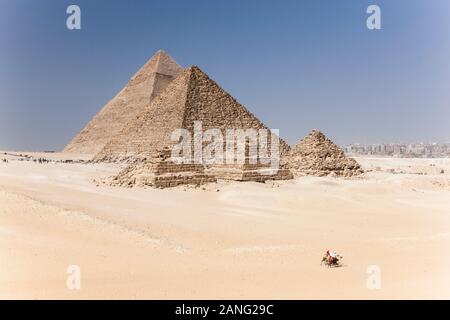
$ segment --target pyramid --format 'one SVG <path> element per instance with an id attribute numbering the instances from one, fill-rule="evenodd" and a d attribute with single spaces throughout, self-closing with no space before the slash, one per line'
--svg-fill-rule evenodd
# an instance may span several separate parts
<path id="1" fill-rule="evenodd" d="M 251 113 L 197 67 L 193 66 L 183 71 L 174 81 L 169 84 L 165 90 L 146 107 L 108 142 L 102 150 L 95 156 L 94 160 L 101 161 L 145 161 L 154 157 L 155 153 L 165 148 L 172 146 L 171 135 L 174 130 L 182 128 L 188 130 L 192 133 L 194 129 L 194 121 L 201 121 L 203 131 L 211 128 L 220 129 L 225 137 L 225 129 L 269 129 Z M 288 155 L 290 148 L 283 140 L 279 138 L 279 150 L 281 156 Z M 240 170 L 240 177 L 249 177 L 241 170 L 246 170 L 241 166 L 233 166 L 233 169 Z M 221 170 L 224 176 L 227 176 L 226 170 Z M 256 180 L 254 179 L 246 178 L 242 180 Z"/>
<path id="2" fill-rule="evenodd" d="M 218 128 L 224 130 L 231 128 L 240 129 L 252 128 L 257 129 L 269 129 L 243 106 L 221 88 L 202 71 L 197 66 L 192 66 L 184 71 L 155 99 L 106 144 L 104 148 L 95 156 L 96 160 L 108 161 L 123 160 L 131 157 L 143 159 L 152 155 L 155 151 L 171 145 L 171 133 L 176 129 L 183 128 L 193 132 L 194 121 L 201 121 L 203 130 L 211 128 Z M 288 154 L 290 147 L 280 138 L 280 151 L 282 155 Z"/>
<path id="3" fill-rule="evenodd" d="M 289 166 L 292 172 L 298 176 L 304 175 L 325 176 L 329 175 L 349 177 L 364 173 L 360 165 L 353 159 L 346 156 L 343 151 L 321 132 L 315 129 L 311 133 L 300 141 L 291 149 L 289 162 Z"/>
<path id="4" fill-rule="evenodd" d="M 75 136 L 65 148 L 62 152 L 85 154 L 95 154 L 99 152 L 113 136 L 119 132 L 128 121 L 132 119 L 157 96 L 162 92 L 173 79 L 181 73 L 183 69 L 168 55 L 164 51 L 159 50 L 130 80 L 124 88 L 109 102 L 98 112 L 79 134 Z"/>

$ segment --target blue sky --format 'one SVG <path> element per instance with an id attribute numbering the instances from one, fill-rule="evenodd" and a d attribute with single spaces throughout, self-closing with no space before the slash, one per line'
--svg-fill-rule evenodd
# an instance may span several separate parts
<path id="1" fill-rule="evenodd" d="M 280 134 L 290 143 L 294 143 L 314 128 L 320 129 L 339 144 L 354 143 L 450 141 L 450 0 L 410 0 L 372 1 L 358 0 L 270 1 L 256 0 L 128 1 L 0 0 L 0 149 L 29 150 L 60 150 L 87 122 L 92 116 L 124 86 L 135 71 L 162 47 L 183 66 L 197 65 L 270 127 L 280 129 Z M 66 7 L 71 4 L 80 5 L 82 13 L 82 30 L 69 31 L 66 27 Z M 371 31 L 366 28 L 366 8 L 371 4 L 380 5 L 382 14 L 382 30 Z"/>

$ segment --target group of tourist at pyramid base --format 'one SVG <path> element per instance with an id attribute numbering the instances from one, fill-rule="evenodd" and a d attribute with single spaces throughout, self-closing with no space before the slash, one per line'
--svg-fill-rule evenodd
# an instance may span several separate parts
<path id="1" fill-rule="evenodd" d="M 264 182 L 270 180 L 288 180 L 301 175 L 353 177 L 361 175 L 363 171 L 355 160 L 346 156 L 343 151 L 318 130 L 314 130 L 292 148 L 277 135 L 275 139 L 261 141 L 262 132 L 272 132 L 269 128 L 224 90 L 197 66 L 182 69 L 165 51 L 159 50 L 130 80 L 122 90 L 98 112 L 79 134 L 75 136 L 65 148 L 63 152 L 81 154 L 94 154 L 93 161 L 100 162 L 121 162 L 128 163 L 128 167 L 107 181 L 111 185 L 128 187 L 137 186 L 149 186 L 163 188 L 181 185 L 198 185 L 224 180 Z M 180 138 L 184 138 L 184 144 L 189 146 L 198 142 L 198 136 L 194 132 L 197 123 L 201 124 L 204 134 L 203 139 L 207 136 L 215 142 L 212 153 L 231 151 L 231 160 L 228 152 L 226 161 L 217 162 L 211 161 L 174 161 L 173 150 L 179 147 Z M 246 141 L 241 156 L 242 161 L 238 161 L 236 146 L 224 142 L 223 138 L 236 131 L 248 133 L 257 132 Z M 174 133 L 179 131 L 192 134 L 174 138 Z M 209 148 L 202 139 L 201 146 Z M 262 156 L 261 149 L 265 152 Z M 251 141 L 256 142 L 256 146 Z"/>

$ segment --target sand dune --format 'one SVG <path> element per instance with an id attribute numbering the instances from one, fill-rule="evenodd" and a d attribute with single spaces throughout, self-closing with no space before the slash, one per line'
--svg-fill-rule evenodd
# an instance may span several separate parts
<path id="1" fill-rule="evenodd" d="M 367 172 L 363 178 L 350 179 L 305 177 L 290 181 L 265 183 L 218 183 L 201 188 L 149 189 L 136 188 L 132 189 L 115 188 L 92 182 L 119 171 L 120 167 L 110 164 L 48 163 L 21 162 L 9 155 L 9 163 L 0 163 L 0 298 L 56 299 L 85 298 L 184 298 L 269 298 L 278 299 L 323 298 L 361 299 L 376 298 L 450 298 L 450 259 L 447 254 L 450 248 L 450 159 L 413 159 L 357 158 Z M 319 266 L 322 253 L 330 247 L 344 255 L 343 268 L 329 269 Z M 81 267 L 81 290 L 71 290 L 66 288 L 67 268 L 70 264 Z M 381 290 L 369 290 L 366 285 L 369 265 L 378 265 L 381 271 Z M 64 158 L 60 153 L 45 157 Z"/>

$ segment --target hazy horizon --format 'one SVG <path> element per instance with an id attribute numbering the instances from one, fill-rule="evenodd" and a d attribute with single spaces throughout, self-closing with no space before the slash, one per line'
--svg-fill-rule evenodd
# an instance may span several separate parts
<path id="1" fill-rule="evenodd" d="M 0 0 L 0 150 L 61 150 L 109 100 L 113 98 L 135 72 L 159 49 L 163 49 L 182 66 L 197 65 L 270 128 L 280 129 L 280 136 L 292 145 L 316 127 L 338 144 L 417 143 L 450 142 L 450 62 L 450 1 L 436 0 L 431 4 L 425 0 L 373 1 L 283 1 L 282 5 L 273 1 L 198 1 L 194 2 L 170 1 L 52 1 Z M 82 30 L 67 30 L 66 25 L 66 9 L 72 3 L 81 7 Z M 368 30 L 366 26 L 366 9 L 372 3 L 381 7 L 382 30 Z"/>

